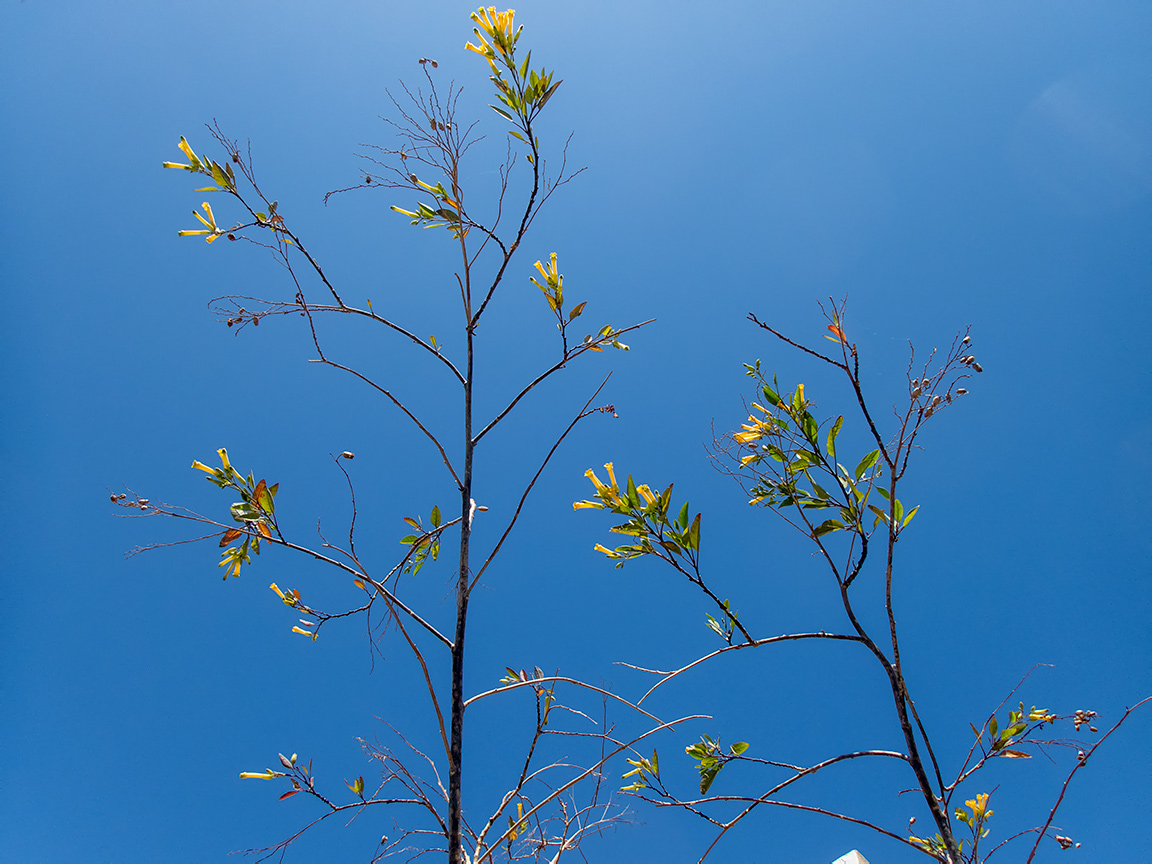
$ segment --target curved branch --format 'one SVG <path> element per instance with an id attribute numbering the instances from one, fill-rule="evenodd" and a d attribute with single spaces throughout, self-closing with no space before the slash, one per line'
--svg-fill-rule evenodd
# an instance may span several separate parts
<path id="1" fill-rule="evenodd" d="M 423 627 L 431 634 L 448 647 L 452 648 L 452 642 L 440 633 L 437 629 L 404 603 L 393 593 L 381 584 L 363 572 L 340 561 L 324 555 L 313 550 L 278 538 L 266 539 L 265 541 L 304 553 L 369 582 L 392 604 L 407 614 L 410 618 Z"/>
<path id="2" fill-rule="evenodd" d="M 759 805 L 764 803 L 788 807 L 792 809 L 803 809 L 821 813 L 864 825 L 916 848 L 920 848 L 907 839 L 866 821 L 818 808 L 784 802 L 771 801 L 770 796 L 803 778 L 839 762 L 867 756 L 879 756 L 899 759 L 905 762 L 909 761 L 907 755 L 893 751 L 869 750 L 844 754 L 824 761 L 801 771 L 770 789 L 757 799 L 752 800 L 748 807 L 731 820 L 721 825 L 721 831 L 701 857 L 701 862 L 705 859 L 728 830 L 740 821 Z M 718 796 L 684 803 L 690 806 L 695 806 L 712 801 L 748 801 L 748 797 L 736 796 Z"/>
<path id="3" fill-rule="evenodd" d="M 318 358 L 307 362 L 319 363 L 343 370 L 360 379 L 389 399 L 419 428 L 438 450 L 444 463 L 459 487 L 463 488 L 460 480 L 456 473 L 446 452 L 438 440 L 420 421 L 413 412 L 409 409 L 387 390 L 356 370 L 330 360 L 322 355 Z"/>
<path id="4" fill-rule="evenodd" d="M 488 566 L 492 562 L 516 523 L 526 500 L 532 489 L 550 460 L 563 441 L 580 420 L 594 412 L 588 410 L 611 376 L 610 372 L 578 414 L 552 446 L 539 468 L 525 489 L 506 529 L 493 549 L 476 573 L 468 587 L 469 593 L 476 585 Z"/>
<path id="5" fill-rule="evenodd" d="M 509 413 L 523 397 L 552 374 L 566 366 L 567 362 L 589 351 L 599 343 L 594 341 L 583 345 L 570 353 L 566 353 L 563 359 L 538 376 L 520 391 L 504 409 L 477 434 L 473 440 L 474 446 Z M 618 335 L 635 330 L 655 321 L 654 318 L 617 331 L 613 335 Z"/>
<path id="6" fill-rule="evenodd" d="M 363 316 L 381 323 L 410 340 L 433 355 L 447 367 L 462 385 L 465 381 L 464 376 L 446 356 L 410 331 L 371 310 L 364 310 L 346 305 L 342 306 L 318 305 L 309 304 L 309 308 L 314 311 L 336 312 Z"/>
<path id="7" fill-rule="evenodd" d="M 567 683 L 593 691 L 633 709 L 654 722 L 666 726 L 673 724 L 665 724 L 656 717 L 628 700 L 610 691 L 582 681 L 562 676 L 547 676 L 526 681 L 521 681 L 486 691 L 473 696 L 463 702 L 465 708 L 481 699 L 529 686 L 535 686 L 552 681 Z M 678 723 L 686 719 L 712 719 L 707 715 L 694 715 L 689 718 L 683 718 L 673 723 Z"/>
<path id="8" fill-rule="evenodd" d="M 638 700 L 637 705 L 641 704 L 653 692 L 673 678 L 721 654 L 747 648 L 754 648 L 773 643 L 806 639 L 825 639 L 865 643 L 865 638 L 846 634 L 832 634 L 821 631 L 813 633 L 789 634 L 777 636 L 726 646 L 700 658 L 685 666 L 668 672 L 649 669 L 625 663 L 616 664 L 641 671 L 664 676 L 661 681 L 654 685 Z"/>
<path id="9" fill-rule="evenodd" d="M 1084 754 L 1078 758 L 1077 763 L 1067 777 L 1045 823 L 1040 829 L 1036 840 L 1024 864 L 1031 864 L 1038 848 L 1040 841 L 1045 835 L 1062 803 L 1068 788 L 1076 772 L 1086 764 L 1088 760 L 1105 740 L 1122 725 L 1132 712 L 1152 700 L 1152 695 L 1141 700 L 1131 707 L 1127 708 L 1119 720 Z"/>

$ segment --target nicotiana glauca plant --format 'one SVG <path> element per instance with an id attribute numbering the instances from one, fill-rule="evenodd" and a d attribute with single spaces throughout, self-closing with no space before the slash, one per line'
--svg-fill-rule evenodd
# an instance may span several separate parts
<path id="1" fill-rule="evenodd" d="M 470 618 L 470 600 L 514 528 L 532 489 L 561 444 L 584 418 L 613 411 L 612 405 L 596 405 L 603 383 L 527 467 L 516 507 L 487 517 L 501 519 L 496 541 L 478 549 L 472 534 L 473 519 L 489 510 L 472 481 L 483 443 L 533 391 L 572 363 L 609 348 L 628 350 L 621 337 L 644 324 L 619 328 L 606 324 L 579 338 L 573 332 L 587 310 L 585 302 L 570 302 L 555 251 L 520 271 L 517 256 L 540 210 L 570 177 L 561 152 L 558 169 L 550 171 L 536 123 L 562 82 L 519 47 L 522 29 L 514 25 L 514 12 L 488 8 L 472 14 L 475 41 L 465 47 L 486 61 L 498 104 L 492 105 L 510 139 L 495 199 L 473 203 L 465 162 L 475 126 L 456 119 L 460 89 L 436 87 L 433 60 L 420 59 L 427 87 L 395 100 L 398 146 L 376 148 L 358 188 L 398 189 L 416 198 L 391 207 L 417 227 L 439 229 L 458 263 L 443 302 L 459 304 L 461 331 L 456 352 L 381 310 L 349 300 L 355 289 L 338 286 L 254 175 L 251 152 L 213 126 L 211 131 L 222 158 L 203 155 L 183 136 L 178 143 L 186 162 L 164 162 L 164 167 L 192 173 L 223 201 L 194 212 L 201 225 L 179 235 L 250 242 L 270 251 L 288 275 L 288 298 L 225 296 L 213 302 L 221 320 L 238 331 L 277 316 L 303 316 L 315 362 L 352 376 L 402 414 L 440 467 L 441 491 L 456 503 L 408 518 L 393 564 L 384 571 L 369 565 L 358 528 L 352 451 L 332 457 L 348 486 L 352 514 L 345 543 L 296 537 L 278 517 L 278 485 L 236 469 L 225 447 L 218 450 L 218 465 L 195 461 L 191 466 L 237 500 L 223 516 L 209 516 L 126 493 L 111 496 L 135 515 L 160 515 L 206 525 L 220 544 L 224 577 L 238 577 L 264 549 L 287 550 L 320 562 L 341 579 L 320 602 L 279 580 L 269 588 L 292 613 L 292 632 L 315 642 L 326 627 L 353 616 L 364 620 L 373 641 L 389 637 L 412 655 L 437 724 L 438 750 L 425 755 L 397 730 L 402 745 L 393 750 L 362 742 L 365 752 L 379 763 L 379 778 L 358 777 L 333 789 L 319 781 L 311 761 L 281 753 L 271 769 L 241 772 L 241 778 L 279 781 L 282 800 L 304 793 L 321 808 L 299 832 L 259 853 L 280 855 L 298 836 L 330 816 L 383 806 L 400 831 L 384 838 L 373 859 L 401 852 L 413 857 L 439 851 L 452 864 L 528 859 L 555 862 L 578 847 L 583 838 L 621 816 L 600 774 L 606 761 L 687 718 L 665 721 L 601 687 L 545 670 L 508 667 L 506 676 L 470 696 L 465 693 L 465 644 L 470 626 L 504 626 L 496 620 Z M 524 378 L 519 390 L 492 416 L 477 415 L 479 326 L 512 277 L 541 291 L 559 332 L 559 357 Z M 332 316 L 349 316 L 400 338 L 417 356 L 448 375 L 462 425 L 451 435 L 419 417 L 392 384 L 342 362 L 323 325 Z M 472 801 L 465 816 L 463 747 L 467 714 L 515 690 L 532 693 L 533 730 L 512 763 L 506 792 L 495 802 Z M 419 610 L 405 597 L 406 580 L 440 559 L 448 543 L 454 543 L 451 616 L 442 608 Z M 579 692 L 607 705 L 621 705 L 640 725 L 625 737 L 572 706 Z M 576 764 L 569 748 L 586 747 L 587 759 Z"/>
<path id="2" fill-rule="evenodd" d="M 1080 845 L 1052 825 L 1069 783 L 1097 749 L 1146 699 L 1127 709 L 1095 742 L 1049 738 L 1049 729 L 1065 724 L 1096 735 L 1097 712 L 1081 709 L 1065 716 L 1036 706 L 1004 710 L 1020 685 L 981 722 L 960 765 L 943 766 L 938 758 L 940 732 L 932 733 L 922 722 L 902 660 L 896 608 L 901 571 L 898 547 L 920 508 L 903 502 L 901 485 L 926 425 L 966 396 L 968 380 L 983 371 L 966 330 L 946 349 L 918 361 L 913 350 L 906 372 L 907 388 L 888 423 L 878 420 L 865 394 L 857 346 L 847 338 L 843 304 L 826 309 L 827 336 L 835 348 L 825 353 L 794 340 L 752 315 L 748 318 L 779 341 L 832 368 L 848 382 L 852 404 L 847 414 L 871 443 L 865 452 L 849 453 L 838 442 L 847 415 L 820 416 L 812 392 L 799 383 L 788 389 L 763 371 L 759 360 L 744 367 L 758 388 L 745 423 L 713 443 L 714 464 L 741 484 L 751 506 L 770 510 L 808 541 L 843 614 L 825 630 L 763 636 L 714 590 L 701 566 L 701 514 L 692 515 L 688 503 L 673 505 L 671 484 L 661 493 L 629 476 L 620 484 L 614 464 L 606 464 L 606 483 L 592 469 L 585 473 L 596 489 L 593 499 L 575 502 L 574 508 L 607 510 L 621 521 L 610 530 L 628 539 L 622 546 L 595 546 L 619 567 L 636 558 L 659 558 L 704 593 L 711 605 L 704 624 L 722 640 L 719 648 L 668 672 L 634 667 L 657 678 L 637 704 L 642 704 L 652 692 L 697 667 L 737 651 L 764 651 L 779 643 L 825 640 L 864 650 L 878 664 L 889 692 L 902 749 L 837 749 L 808 762 L 785 761 L 785 755 L 763 758 L 753 743 L 742 741 L 726 746 L 706 733 L 684 749 L 699 772 L 699 787 L 688 796 L 663 781 L 657 752 L 633 751 L 623 790 L 657 806 L 680 808 L 710 822 L 718 831 L 701 857 L 704 861 L 728 831 L 763 805 L 816 813 L 860 825 L 941 862 L 978 864 L 1013 842 L 1030 841 L 1029 863 L 1045 838 L 1065 849 Z M 805 779 L 857 760 L 897 761 L 905 766 L 931 828 L 923 833 L 913 815 L 906 828 L 886 826 L 837 809 L 797 801 Z M 987 780 L 985 770 L 993 761 L 1030 759 L 1034 750 L 1075 754 L 1065 780 L 1042 825 L 993 832 L 991 801 L 1000 788 Z M 763 772 L 759 792 L 716 791 L 714 783 L 727 765 L 739 762 Z M 882 600 L 881 609 L 869 608 L 870 597 Z M 857 589 L 870 582 L 876 590 L 866 593 Z"/>

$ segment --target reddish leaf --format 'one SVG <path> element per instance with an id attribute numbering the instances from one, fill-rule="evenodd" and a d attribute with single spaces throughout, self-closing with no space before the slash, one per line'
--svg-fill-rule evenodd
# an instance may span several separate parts
<path id="1" fill-rule="evenodd" d="M 219 547 L 222 548 L 241 536 L 243 532 L 239 529 L 231 528 L 224 532 L 219 543 Z"/>
<path id="2" fill-rule="evenodd" d="M 278 800 L 282 801 L 296 794 L 301 790 L 298 789 L 292 789 L 280 796 Z"/>
<path id="3" fill-rule="evenodd" d="M 841 343 L 848 344 L 845 336 L 841 329 L 836 324 L 831 324 L 826 327 L 827 329 L 834 334 Z"/>

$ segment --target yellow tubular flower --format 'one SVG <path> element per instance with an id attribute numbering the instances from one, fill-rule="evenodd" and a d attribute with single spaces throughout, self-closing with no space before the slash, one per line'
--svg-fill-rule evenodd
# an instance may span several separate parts
<path id="1" fill-rule="evenodd" d="M 602 503 L 583 500 L 585 501 L 577 501 L 573 503 L 573 510 L 586 509 L 603 509 L 604 505 Z"/>
<path id="2" fill-rule="evenodd" d="M 240 779 L 273 779 L 277 774 L 269 769 L 264 772 L 240 772 Z"/>
<path id="3" fill-rule="evenodd" d="M 187 157 L 193 164 L 201 162 L 186 140 L 185 136 L 181 136 L 178 146 Z"/>
<path id="4" fill-rule="evenodd" d="M 638 494 L 650 505 L 656 501 L 656 498 L 651 491 L 647 484 L 637 487 Z"/>
<path id="5" fill-rule="evenodd" d="M 585 473 L 585 475 L 594 485 L 599 493 L 604 493 L 608 491 L 608 489 L 598 478 L 593 469 L 588 469 Z"/>
<path id="6" fill-rule="evenodd" d="M 218 455 L 222 462 L 223 467 L 227 470 L 227 469 L 231 468 L 226 449 L 225 448 L 221 448 L 217 450 Z"/>
<path id="7" fill-rule="evenodd" d="M 495 53 L 478 29 L 473 31 L 480 45 L 480 46 L 475 45 L 470 42 L 466 43 L 465 50 L 471 50 L 487 58 L 491 58 Z"/>
<path id="8" fill-rule="evenodd" d="M 201 470 L 207 473 L 214 473 L 215 469 L 209 467 L 198 461 L 194 461 L 191 466 L 192 468 Z"/>
<path id="9" fill-rule="evenodd" d="M 610 479 L 611 487 L 614 491 L 618 489 L 618 485 L 614 473 L 613 463 L 609 462 L 604 465 Z"/>

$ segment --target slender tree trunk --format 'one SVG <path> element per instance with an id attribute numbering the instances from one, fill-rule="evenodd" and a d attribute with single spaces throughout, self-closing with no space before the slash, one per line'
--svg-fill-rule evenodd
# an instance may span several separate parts
<path id="1" fill-rule="evenodd" d="M 462 864 L 463 860 L 461 823 L 462 807 L 461 781 L 462 773 L 462 749 L 464 709 L 463 688 L 464 655 L 470 569 L 471 485 L 473 452 L 472 429 L 473 335 L 470 327 L 467 333 L 467 369 L 464 390 L 464 455 L 461 494 L 460 554 L 457 587 L 457 619 L 452 653 L 450 756 L 449 772 L 447 836 L 449 864 Z"/>

